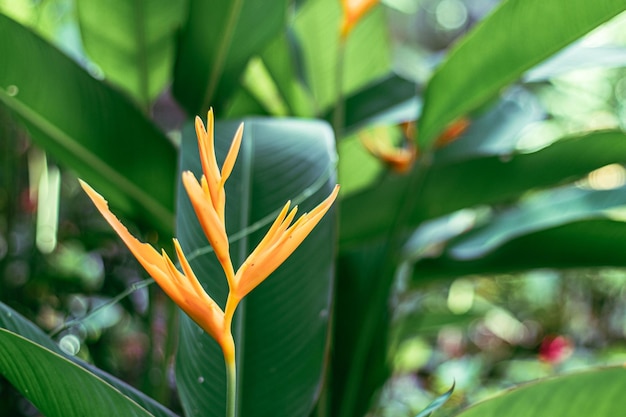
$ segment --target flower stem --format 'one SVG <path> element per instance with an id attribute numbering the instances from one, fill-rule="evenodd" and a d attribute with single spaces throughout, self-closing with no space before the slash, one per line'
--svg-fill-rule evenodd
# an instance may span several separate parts
<path id="1" fill-rule="evenodd" d="M 226 400 L 226 417 L 236 417 L 237 413 L 236 406 L 236 398 L 237 384 L 236 380 L 237 376 L 236 367 L 236 361 L 234 357 L 230 358 L 225 358 L 226 360 L 227 391 Z"/>
<path id="2" fill-rule="evenodd" d="M 343 93 L 344 81 L 344 64 L 346 45 L 346 37 L 340 36 L 338 45 L 335 72 L 335 82 L 336 102 L 332 120 L 335 136 L 335 140 L 338 141 L 343 134 L 345 122 L 345 98 Z"/>

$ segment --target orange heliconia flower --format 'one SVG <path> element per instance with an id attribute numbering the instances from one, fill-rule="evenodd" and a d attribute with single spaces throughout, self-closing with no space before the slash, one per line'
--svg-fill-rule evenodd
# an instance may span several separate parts
<path id="1" fill-rule="evenodd" d="M 378 137 L 368 137 L 360 139 L 362 143 L 371 154 L 386 164 L 394 171 L 400 173 L 405 173 L 410 170 L 417 156 L 417 148 L 413 141 L 405 140 L 403 147 L 396 147 L 384 138 Z"/>
<path id="2" fill-rule="evenodd" d="M 362 17 L 377 4 L 379 3 L 379 0 L 341 0 L 341 4 L 343 9 L 343 18 L 340 29 L 340 35 L 342 39 L 346 39 L 349 34 Z"/>
<path id="3" fill-rule="evenodd" d="M 468 129 L 471 123 L 470 119 L 466 117 L 460 117 L 448 125 L 444 131 L 435 139 L 434 146 L 436 148 L 441 148 L 456 140 L 460 136 Z M 413 140 L 417 132 L 416 121 L 407 121 L 400 124 L 400 127 L 407 140 Z"/>
<path id="4" fill-rule="evenodd" d="M 415 121 L 409 121 L 399 124 L 404 136 L 404 147 L 396 148 L 384 139 L 368 137 L 360 139 L 362 143 L 371 154 L 385 163 L 394 171 L 400 173 L 405 173 L 410 170 L 418 154 L 418 150 L 414 140 L 416 133 L 416 125 Z M 434 148 L 441 148 L 454 141 L 467 130 L 471 123 L 469 119 L 465 117 L 461 117 L 449 125 L 443 133 L 437 137 L 434 143 Z"/>
<path id="5" fill-rule="evenodd" d="M 234 276 L 234 270 L 229 252 L 228 238 L 225 227 L 225 183 L 233 169 L 240 146 L 243 134 L 243 123 L 239 126 L 220 172 L 215 155 L 214 140 L 214 121 L 213 110 L 209 109 L 207 120 L 207 130 L 200 118 L 196 116 L 195 125 L 203 174 L 199 183 L 192 172 L 187 171 L 182 174 L 182 181 L 204 232 L 214 250 L 218 260 L 223 267 L 230 287 Z"/>
<path id="6" fill-rule="evenodd" d="M 82 180 L 81 185 L 101 213 L 125 243 L 140 263 L 175 303 L 220 344 L 227 363 L 234 363 L 234 345 L 231 328 L 232 319 L 237 306 L 242 299 L 281 265 L 296 249 L 319 222 L 336 199 L 339 189 L 338 184 L 328 197 L 309 213 L 303 215 L 294 223 L 297 207 L 289 211 L 290 201 L 286 204 L 263 239 L 235 273 L 230 255 L 225 223 L 225 194 L 224 185 L 231 173 L 235 163 L 243 135 L 243 124 L 238 128 L 221 170 L 217 166 L 214 144 L 214 128 L 213 111 L 209 109 L 206 129 L 200 118 L 196 118 L 196 131 L 203 174 L 199 182 L 189 170 L 182 174 L 182 180 L 200 224 L 224 271 L 229 285 L 229 293 L 224 310 L 205 292 L 191 268 L 176 238 L 174 244 L 182 271 L 178 270 L 165 252 L 158 253 L 153 247 L 134 238 L 109 209 L 107 201 Z"/>

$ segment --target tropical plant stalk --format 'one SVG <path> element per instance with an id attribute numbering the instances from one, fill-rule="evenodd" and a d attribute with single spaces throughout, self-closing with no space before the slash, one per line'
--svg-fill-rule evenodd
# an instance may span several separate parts
<path id="1" fill-rule="evenodd" d="M 236 404 L 237 406 L 237 370 L 236 361 L 233 357 L 233 360 L 229 362 L 226 360 L 227 391 L 226 400 L 226 417 L 236 417 L 237 413 Z"/>
<path id="2" fill-rule="evenodd" d="M 346 41 L 346 38 L 340 36 L 337 54 L 337 58 L 335 70 L 335 89 L 337 93 L 336 103 L 333 115 L 333 126 L 336 140 L 338 140 L 343 134 L 345 123 L 345 99 L 343 91 L 344 65 Z"/>

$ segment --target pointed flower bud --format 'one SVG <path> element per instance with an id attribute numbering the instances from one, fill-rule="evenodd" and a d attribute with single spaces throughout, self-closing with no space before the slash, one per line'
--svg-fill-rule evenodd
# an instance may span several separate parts
<path id="1" fill-rule="evenodd" d="M 379 0 L 341 0 L 341 4 L 343 9 L 343 19 L 341 24 L 340 33 L 341 38 L 345 40 L 354 27 L 363 17 L 369 10 L 379 3 Z"/>

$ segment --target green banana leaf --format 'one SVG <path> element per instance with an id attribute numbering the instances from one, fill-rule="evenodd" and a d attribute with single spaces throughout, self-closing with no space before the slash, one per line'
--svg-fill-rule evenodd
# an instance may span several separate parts
<path id="1" fill-rule="evenodd" d="M 626 161 L 626 135 L 619 131 L 600 131 L 560 140 L 541 150 L 531 153 L 513 153 L 502 155 L 491 155 L 453 162 L 438 164 L 436 156 L 432 166 L 425 174 L 418 202 L 409 216 L 407 227 L 416 226 L 424 220 L 435 218 L 464 208 L 496 203 L 515 198 L 528 190 L 544 188 L 574 181 L 593 170 L 612 163 L 622 163 Z M 342 209 L 340 242 L 343 247 L 370 240 L 380 239 L 389 228 L 397 210 L 412 190 L 407 189 L 409 176 L 388 176 L 371 188 L 349 196 L 342 201 Z M 362 207 L 376 207 L 376 210 L 363 210 Z"/>
<path id="2" fill-rule="evenodd" d="M 114 1 L 80 0 L 76 4 L 77 16 L 83 45 L 88 55 L 102 70 L 108 80 L 130 94 L 144 110 L 148 110 L 150 105 L 170 80 L 175 51 L 175 36 L 181 25 L 186 11 L 186 0 L 141 0 L 130 2 L 124 0 Z"/>
<path id="3" fill-rule="evenodd" d="M 190 115 L 205 113 L 211 105 L 219 112 L 223 112 L 228 108 L 226 104 L 236 90 L 249 59 L 260 52 L 284 27 L 287 8 L 287 0 L 220 0 L 208 2 L 201 0 L 190 0 L 188 19 L 182 30 L 175 66 L 173 88 L 174 95 Z"/>
<path id="4" fill-rule="evenodd" d="M 284 106 L 288 115 L 298 117 L 311 117 L 315 115 L 311 93 L 305 86 L 302 66 L 303 66 L 302 52 L 297 41 L 292 27 L 288 27 L 286 31 L 275 38 L 270 43 L 262 52 L 259 57 L 276 88 L 276 96 L 269 94 L 266 99 L 273 102 L 278 101 Z"/>
<path id="5" fill-rule="evenodd" d="M 0 69 L 0 104 L 10 110 L 26 127 L 35 143 L 96 188 L 125 216 L 170 235 L 173 227 L 174 180 L 176 169 L 176 150 L 162 133 L 133 105 L 115 90 L 92 77 L 68 57 L 21 25 L 0 13 L 0 55 L 4 58 Z"/>
<path id="6" fill-rule="evenodd" d="M 6 378 L 47 417 L 100 416 L 122 415 L 131 417 L 136 416 L 152 416 L 147 411 L 122 394 L 110 385 L 71 361 L 17 334 L 0 328 L 0 374 Z"/>
<path id="7" fill-rule="evenodd" d="M 622 394 L 626 388 L 626 368 L 620 366 L 594 370 L 563 376 L 535 381 L 505 392 L 497 396 L 479 403 L 456 415 L 456 417 L 527 417 L 581 416 L 610 417 L 621 415 L 626 407 L 626 397 Z"/>
<path id="8" fill-rule="evenodd" d="M 435 72 L 424 93 L 424 108 L 419 124 L 419 145 L 425 149 L 429 148 L 437 136 L 449 123 L 488 102 L 504 87 L 516 81 L 525 72 L 585 34 L 626 9 L 626 4 L 621 0 L 600 0 L 592 2 L 585 0 L 571 0 L 565 5 L 559 1 L 531 0 L 505 0 L 453 48 L 444 62 Z"/>
<path id="9" fill-rule="evenodd" d="M 333 349 L 331 372 L 330 415 L 334 417 L 366 415 L 371 406 L 374 395 L 390 375 L 390 367 L 387 360 L 388 338 L 390 319 L 388 304 L 393 274 L 388 274 L 383 270 L 386 252 L 385 245 L 372 245 L 342 252 L 338 260 L 338 277 L 336 286 Z"/>
<path id="10" fill-rule="evenodd" d="M 82 388 L 76 390 L 76 385 L 91 379 L 96 382 L 86 382 L 86 384 L 93 384 L 100 385 L 107 384 L 114 388 L 119 394 L 121 403 L 132 401 L 155 417 L 176 417 L 176 415 L 153 399 L 109 374 L 72 356 L 65 354 L 53 340 L 34 324 L 3 303 L 0 303 L 0 328 L 20 336 L 32 342 L 41 349 L 49 353 L 39 352 L 47 358 L 41 361 L 53 369 L 52 375 L 65 375 L 61 367 L 69 366 L 61 361 L 61 357 L 84 369 L 85 373 L 72 370 L 78 375 L 74 381 L 67 381 L 69 392 L 64 395 L 71 395 L 89 397 L 95 393 Z M 70 407 L 61 410 L 61 416 L 70 415 L 72 411 Z M 34 401 L 28 394 L 33 391 L 29 386 L 24 385 L 29 392 L 22 391 L 26 397 Z M 54 378 L 50 383 L 54 385 L 58 381 Z M 55 402 L 54 398 L 50 398 L 44 401 Z M 110 410 L 105 415 L 111 415 L 114 410 Z M 28 365 L 18 364 L 21 366 L 31 366 L 30 361 Z M 41 410 L 45 408 L 36 404 Z M 60 364 L 58 370 L 55 364 Z M 21 373 L 19 369 L 15 372 Z"/>
<path id="11" fill-rule="evenodd" d="M 327 358 L 331 292 L 334 267 L 335 211 L 332 209 L 284 265 L 244 299 L 235 316 L 233 327 L 238 353 L 238 409 L 241 417 L 268 416 L 308 416 L 316 402 L 320 391 Z M 226 221 L 231 243 L 231 255 L 236 269 L 254 248 L 287 200 L 300 200 L 300 212 L 308 211 L 329 194 L 335 182 L 334 163 L 335 155 L 333 134 L 328 125 L 322 122 L 287 119 L 247 119 L 241 150 L 233 172 L 226 185 Z M 223 416 L 225 409 L 225 374 L 222 354 L 216 343 L 186 316 L 182 318 L 176 368 L 177 382 L 183 406 L 187 416 Z M 178 198 L 178 236 L 196 274 L 207 291 L 223 307 L 227 291 L 226 279 L 197 221 L 188 199 L 181 186 Z M 181 170 L 191 170 L 200 178 L 200 167 L 195 134 L 188 128 L 183 135 Z M 223 160 L 237 126 L 237 122 L 218 122 L 216 126 L 216 150 L 219 161 Z"/>
<path id="12" fill-rule="evenodd" d="M 414 275 L 415 282 L 426 276 L 430 279 L 474 274 L 503 273 L 542 268 L 620 267 L 626 265 L 623 248 L 626 243 L 626 187 L 609 190 L 594 190 L 568 187 L 561 189 L 542 192 L 515 206 L 494 216 L 487 225 L 462 235 L 452 240 L 438 257 L 423 259 L 417 262 Z"/>

